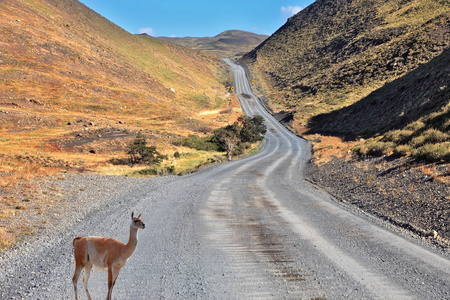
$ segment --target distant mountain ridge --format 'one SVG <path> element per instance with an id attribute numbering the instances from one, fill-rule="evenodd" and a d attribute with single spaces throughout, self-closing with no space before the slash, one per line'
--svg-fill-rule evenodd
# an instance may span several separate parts
<path id="1" fill-rule="evenodd" d="M 269 37 L 266 35 L 260 35 L 246 31 L 236 30 L 227 30 L 213 37 L 157 37 L 167 42 L 181 45 L 192 49 L 201 50 L 224 57 L 240 57 L 254 48 Z"/>

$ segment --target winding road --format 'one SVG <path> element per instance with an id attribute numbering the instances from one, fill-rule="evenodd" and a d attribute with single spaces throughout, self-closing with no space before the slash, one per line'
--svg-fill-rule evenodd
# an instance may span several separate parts
<path id="1" fill-rule="evenodd" d="M 128 239 L 129 214 L 132 210 L 142 214 L 147 228 L 140 231 L 137 249 L 119 275 L 112 299 L 450 299 L 450 261 L 447 254 L 441 253 L 421 240 L 417 240 L 362 212 L 337 202 L 324 192 L 305 181 L 303 175 L 310 157 L 310 145 L 285 129 L 266 112 L 252 92 L 242 67 L 227 61 L 234 73 L 236 94 L 246 115 L 263 115 L 268 129 L 263 149 L 253 156 L 210 167 L 188 176 L 153 179 L 143 179 L 140 191 L 131 191 L 113 204 L 87 216 L 68 231 L 61 233 L 33 255 L 22 259 L 26 267 L 10 267 L 9 274 L 16 272 L 17 279 L 0 285 L 0 299 L 74 299 L 71 279 L 74 269 L 71 244 L 74 235 L 105 235 L 124 241 Z M 106 298 L 106 273 L 93 271 L 89 282 L 90 292 L 94 299 Z M 80 300 L 87 298 L 79 281 Z M 49 256 L 46 264 L 35 262 Z M 18 297 L 17 289 L 22 291 Z"/>

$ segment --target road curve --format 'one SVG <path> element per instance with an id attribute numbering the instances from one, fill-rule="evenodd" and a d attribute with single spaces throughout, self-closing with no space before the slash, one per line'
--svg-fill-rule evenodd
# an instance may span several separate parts
<path id="1" fill-rule="evenodd" d="M 189 176 L 143 179 L 139 190 L 130 191 L 115 202 L 92 213 L 42 246 L 35 254 L 20 257 L 21 263 L 3 263 L 9 270 L 0 272 L 0 279 L 7 279 L 0 287 L 0 299 L 73 299 L 72 283 L 73 263 L 71 241 L 77 235 L 106 235 L 126 242 L 131 209 L 142 214 L 147 228 L 139 232 L 139 242 L 136 251 L 119 275 L 113 294 L 113 299 L 450 299 L 450 261 L 447 254 L 442 254 L 420 241 L 401 234 L 382 222 L 357 210 L 334 201 L 329 195 L 305 182 L 303 174 L 310 157 L 310 144 L 293 135 L 271 117 L 262 107 L 252 92 L 242 68 L 228 60 L 235 77 L 235 90 L 245 114 L 264 116 L 268 130 L 263 149 L 253 156 L 210 167 Z M 90 292 L 95 300 L 106 296 L 106 274 L 93 271 L 89 284 Z M 45 264 L 35 262 L 48 256 L 52 256 Z M 80 299 L 86 299 L 83 290 L 79 288 Z"/>

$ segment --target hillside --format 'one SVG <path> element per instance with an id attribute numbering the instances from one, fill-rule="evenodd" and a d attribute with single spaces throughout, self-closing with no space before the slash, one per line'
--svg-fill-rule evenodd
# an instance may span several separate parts
<path id="1" fill-rule="evenodd" d="M 167 43 L 153 37 L 132 35 L 75 0 L 5 0 L 0 3 L 0 59 L 2 75 L 0 85 L 0 172 L 14 172 L 14 163 L 6 163 L 18 159 L 35 164 L 73 170 L 88 170 L 105 173 L 111 168 L 110 159 L 124 154 L 125 148 L 137 131 L 142 130 L 150 137 L 150 142 L 170 155 L 178 149 L 171 144 L 173 137 L 211 129 L 228 123 L 229 119 L 236 118 L 235 113 L 219 114 L 220 110 L 228 109 L 229 103 L 225 85 L 229 80 L 226 67 L 222 61 L 210 55 Z"/>
<path id="2" fill-rule="evenodd" d="M 214 54 L 220 57 L 239 58 L 257 46 L 266 39 L 269 37 L 265 35 L 260 35 L 249 32 L 237 30 L 230 30 L 221 33 L 213 37 L 185 37 L 181 38 L 159 37 L 161 39 L 168 42 L 184 46 L 193 49 L 202 50 L 211 54 Z"/>
<path id="3" fill-rule="evenodd" d="M 450 49 L 446 49 L 444 52 L 427 63 L 420 66 L 406 75 L 386 84 L 354 104 L 332 112 L 314 117 L 310 120 L 309 126 L 313 131 L 346 136 L 351 139 L 358 137 L 368 138 L 375 135 L 384 134 L 393 129 L 401 129 L 414 122 L 425 119 L 431 114 L 446 114 L 448 119 L 448 113 L 445 109 L 450 99 Z M 441 124 L 443 132 L 448 132 L 449 128 L 445 121 Z"/>
<path id="4" fill-rule="evenodd" d="M 259 89 L 265 91 L 274 106 L 274 110 L 285 110 L 293 112 L 295 116 L 295 123 L 305 125 L 312 116 L 333 111 L 350 105 L 365 98 L 372 99 L 369 95 L 386 84 L 411 72 L 421 65 L 440 55 L 450 45 L 450 5 L 449 1 L 433 0 L 319 0 L 289 19 L 285 25 L 258 47 L 244 57 L 242 61 L 252 69 Z M 414 98 L 404 94 L 402 102 L 397 102 L 397 97 L 393 95 L 381 105 L 367 106 L 354 106 L 362 109 L 357 116 L 383 116 L 388 107 L 391 113 L 401 110 L 400 106 L 411 108 L 417 107 Z M 377 119 L 364 122 L 359 118 L 357 127 L 350 126 L 357 124 L 354 117 L 353 123 L 338 125 L 343 128 L 339 133 L 352 136 L 371 131 Z M 313 123 L 315 129 L 336 129 L 336 122 L 329 126 L 322 123 L 329 122 L 318 118 Z M 397 126 L 398 122 L 383 120 L 382 131 Z M 435 105 L 428 105 L 431 111 L 422 111 L 421 115 L 430 113 L 446 100 L 438 99 Z M 434 67 L 442 68 L 443 58 L 434 63 Z M 336 110 L 334 120 L 344 120 Z M 410 87 L 419 87 L 416 79 L 409 77 L 414 83 Z M 416 95 L 416 91 L 408 91 L 409 95 Z M 395 117 L 392 113 L 388 115 L 383 119 Z M 443 85 L 443 89 L 448 90 L 448 86 Z"/>

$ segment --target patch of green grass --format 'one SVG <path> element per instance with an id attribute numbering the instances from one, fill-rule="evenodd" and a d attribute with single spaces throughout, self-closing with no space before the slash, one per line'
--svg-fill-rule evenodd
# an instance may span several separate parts
<path id="1" fill-rule="evenodd" d="M 195 104 L 198 109 L 203 109 L 210 108 L 212 100 L 207 96 L 203 94 L 197 94 L 192 96 L 191 97 L 191 101 Z"/>

